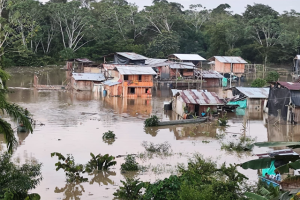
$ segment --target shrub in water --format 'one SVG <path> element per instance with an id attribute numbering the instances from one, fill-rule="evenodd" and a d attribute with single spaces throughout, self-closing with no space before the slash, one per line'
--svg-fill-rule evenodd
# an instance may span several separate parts
<path id="1" fill-rule="evenodd" d="M 125 163 L 121 164 L 121 170 L 124 171 L 133 171 L 138 170 L 138 163 L 136 161 L 134 156 L 132 155 L 127 155 L 125 159 Z"/>
<path id="2" fill-rule="evenodd" d="M 152 116 L 144 121 L 144 123 L 145 127 L 158 126 L 159 120 L 159 119 L 156 115 L 152 115 Z"/>

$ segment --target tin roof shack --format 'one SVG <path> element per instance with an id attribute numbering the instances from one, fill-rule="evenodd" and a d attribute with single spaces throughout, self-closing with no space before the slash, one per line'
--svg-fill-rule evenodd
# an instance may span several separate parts
<path id="1" fill-rule="evenodd" d="M 112 80 L 108 80 L 104 82 L 103 83 L 103 89 L 107 91 L 107 96 L 112 97 L 117 97 L 115 96 L 119 97 L 121 96 L 123 92 L 123 88 L 121 84 L 121 81 Z"/>
<path id="2" fill-rule="evenodd" d="M 105 81 L 105 76 L 101 73 L 98 74 L 94 73 L 72 73 L 71 83 L 71 87 L 76 90 L 83 91 L 92 91 L 94 87 L 95 84 L 98 84 L 104 81 Z"/>
<path id="3" fill-rule="evenodd" d="M 145 60 L 149 59 L 148 58 L 142 55 L 134 53 L 135 52 L 118 52 L 114 53 L 104 56 L 104 63 L 107 63 L 107 57 L 112 57 L 113 55 L 113 64 L 117 64 L 130 65 L 128 64 L 135 65 L 145 65 Z"/>
<path id="4" fill-rule="evenodd" d="M 122 96 L 124 97 L 137 98 L 135 97 L 151 98 L 152 96 L 152 92 L 151 92 L 153 85 L 153 75 L 156 75 L 156 73 L 151 67 L 141 66 L 118 66 L 116 67 L 119 74 L 119 79 L 122 83 L 123 90 L 122 92 Z"/>
<path id="5" fill-rule="evenodd" d="M 76 69 L 80 72 L 84 72 L 84 67 L 90 67 L 93 63 L 94 62 L 86 58 L 77 58 L 75 59 L 71 59 L 66 62 L 66 67 L 68 71 L 74 71 L 72 70 Z"/>
<path id="6" fill-rule="evenodd" d="M 177 62 L 191 62 L 195 65 L 199 65 L 200 63 L 201 62 L 206 60 L 204 58 L 197 54 L 172 54 L 168 56 L 168 60 L 170 61 Z"/>
<path id="7" fill-rule="evenodd" d="M 246 107 L 248 108 L 249 112 L 261 112 L 261 111 L 266 109 L 267 104 L 269 95 L 269 88 L 261 88 L 243 87 L 234 87 L 229 89 L 226 91 L 232 92 L 232 98 L 228 101 L 231 101 L 227 104 L 229 104 L 233 102 L 242 101 L 246 100 Z"/>
<path id="8" fill-rule="evenodd" d="M 172 110 L 182 117 L 189 113 L 195 114 L 196 116 L 200 116 L 200 114 L 204 111 L 206 112 L 208 108 L 209 108 L 216 111 L 218 106 L 223 106 L 227 103 L 226 102 L 225 100 L 220 98 L 215 92 L 207 92 L 196 90 L 180 90 L 172 89 L 173 95 L 173 97 Z"/>
<path id="9" fill-rule="evenodd" d="M 207 71 L 208 70 L 196 70 L 194 71 L 195 77 L 195 79 L 199 79 L 199 81 L 202 77 L 203 82 L 203 86 L 206 87 L 217 87 L 221 86 L 222 81 L 223 77 L 224 76 L 215 71 L 211 70 Z"/>
<path id="10" fill-rule="evenodd" d="M 282 116 L 280 117 L 288 122 L 295 123 L 299 123 L 300 121 L 300 83 L 283 82 L 279 81 L 274 84 L 275 85 L 272 84 L 270 88 L 268 106 L 269 112 L 268 110 L 269 115 L 278 116 Z"/>
<path id="11" fill-rule="evenodd" d="M 167 61 L 169 62 L 165 62 L 147 65 L 148 66 L 153 68 L 157 73 L 159 79 L 162 80 L 167 80 L 176 79 L 179 77 L 188 78 L 192 78 L 194 77 L 194 73 L 195 65 L 191 62 L 175 62 Z"/>
<path id="12" fill-rule="evenodd" d="M 245 64 L 247 64 L 247 62 L 243 59 L 241 57 L 225 56 L 215 56 L 213 57 L 208 60 L 213 61 L 214 61 L 214 69 L 211 69 L 223 74 L 225 73 L 233 73 L 240 77 L 245 71 Z"/>

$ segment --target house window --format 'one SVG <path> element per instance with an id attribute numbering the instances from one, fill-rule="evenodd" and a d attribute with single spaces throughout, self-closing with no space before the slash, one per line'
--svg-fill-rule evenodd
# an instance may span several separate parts
<path id="1" fill-rule="evenodd" d="M 128 75 L 124 75 L 124 80 L 129 80 L 128 77 Z"/>
<path id="2" fill-rule="evenodd" d="M 139 75 L 139 79 L 137 80 L 142 81 L 142 75 Z"/>
<path id="3" fill-rule="evenodd" d="M 129 93 L 131 94 L 135 94 L 135 88 L 129 88 Z"/>

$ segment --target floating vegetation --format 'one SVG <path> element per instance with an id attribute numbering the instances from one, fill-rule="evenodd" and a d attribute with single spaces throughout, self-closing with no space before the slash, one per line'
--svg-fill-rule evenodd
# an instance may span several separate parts
<path id="1" fill-rule="evenodd" d="M 124 171 L 134 171 L 139 170 L 139 163 L 136 161 L 135 156 L 131 155 L 127 155 L 125 158 L 125 163 L 121 164 L 121 170 Z"/>
<path id="2" fill-rule="evenodd" d="M 212 141 L 204 140 L 203 139 L 202 143 L 210 143 Z"/>
<path id="3" fill-rule="evenodd" d="M 144 121 L 145 128 L 146 127 L 158 126 L 159 120 L 159 119 L 156 115 L 152 115 L 152 116 Z"/>
<path id="4" fill-rule="evenodd" d="M 229 141 L 228 143 L 222 143 L 221 148 L 222 149 L 228 151 L 233 151 L 240 152 L 247 151 L 251 151 L 253 147 L 253 141 L 254 143 L 256 139 L 254 138 L 255 139 L 245 136 L 241 136 L 236 144 L 236 142 Z"/>
<path id="5" fill-rule="evenodd" d="M 114 132 L 109 130 L 108 132 L 103 133 L 103 134 L 102 138 L 104 142 L 110 145 L 113 144 L 114 140 L 115 142 L 116 137 L 114 133 Z"/>
<path id="6" fill-rule="evenodd" d="M 145 150 L 149 152 L 156 153 L 169 154 L 172 150 L 171 151 L 171 146 L 167 141 L 163 143 L 159 144 L 155 144 L 151 142 L 147 143 L 149 142 L 144 141 L 142 144 L 142 145 L 145 149 Z"/>

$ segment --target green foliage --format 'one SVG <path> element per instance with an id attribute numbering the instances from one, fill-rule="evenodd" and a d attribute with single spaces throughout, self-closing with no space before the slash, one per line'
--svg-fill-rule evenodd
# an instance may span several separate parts
<path id="1" fill-rule="evenodd" d="M 217 122 L 219 126 L 227 126 L 228 120 L 227 114 L 225 113 L 221 118 L 220 116 Z"/>
<path id="2" fill-rule="evenodd" d="M 81 175 L 86 172 L 83 165 L 81 164 L 76 164 L 74 158 L 71 154 L 67 154 L 67 157 L 63 156 L 61 153 L 53 152 L 52 154 L 51 152 L 51 157 L 56 156 L 58 157 L 59 162 L 54 165 L 58 167 L 56 167 L 56 171 L 60 170 L 58 169 L 63 169 L 65 172 L 67 179 L 68 182 L 86 182 L 89 180 Z M 59 161 L 63 161 L 64 162 L 61 162 Z"/>
<path id="3" fill-rule="evenodd" d="M 143 199 L 148 200 L 155 199 L 159 200 L 168 199 L 176 199 L 178 191 L 180 190 L 181 182 L 180 178 L 179 177 L 175 175 L 172 175 L 168 178 L 166 178 L 163 180 L 156 181 L 155 183 L 146 185 L 146 190 L 144 196 L 143 194 Z"/>
<path id="4" fill-rule="evenodd" d="M 158 126 L 159 120 L 159 119 L 156 115 L 152 115 L 152 116 L 144 121 L 145 128 L 146 127 Z"/>
<path id="5" fill-rule="evenodd" d="M 138 163 L 136 161 L 135 156 L 131 155 L 127 155 L 125 158 L 125 163 L 122 163 L 121 166 L 121 170 L 124 171 L 135 171 L 139 169 Z"/>
<path id="6" fill-rule="evenodd" d="M 114 132 L 109 130 L 108 132 L 103 133 L 103 134 L 102 138 L 104 142 L 110 145 L 110 144 L 114 144 L 112 143 L 114 142 L 116 138 L 114 133 L 112 133 Z"/>
<path id="7" fill-rule="evenodd" d="M 256 88 L 264 87 L 266 84 L 267 83 L 266 80 L 258 78 L 256 79 L 251 83 L 251 87 L 258 87 Z"/>
<path id="8" fill-rule="evenodd" d="M 278 81 L 279 77 L 280 77 L 279 73 L 275 71 L 270 71 L 272 72 L 268 72 L 266 79 L 267 82 L 274 82 Z"/>
<path id="9" fill-rule="evenodd" d="M 170 153 L 171 149 L 171 145 L 167 142 L 166 142 L 159 144 L 155 144 L 151 142 L 147 143 L 149 142 L 144 141 L 142 144 L 142 145 L 145 149 L 146 151 L 154 153 L 161 153 L 166 154 Z"/>
<path id="10" fill-rule="evenodd" d="M 68 48 L 61 50 L 59 53 L 60 57 L 62 60 L 66 60 L 75 58 L 75 54 L 73 49 L 69 48 Z"/>
<path id="11" fill-rule="evenodd" d="M 113 195 L 119 199 L 130 200 L 134 200 L 141 199 L 141 189 L 144 187 L 145 183 L 140 181 L 139 180 L 139 179 L 126 178 L 125 182 L 121 180 L 121 183 L 124 185 L 119 187 L 119 188 Z"/>
<path id="12" fill-rule="evenodd" d="M 92 153 L 90 153 L 91 157 L 92 157 L 86 166 L 86 170 L 87 172 L 91 172 L 95 169 L 100 170 L 107 170 L 112 166 L 116 165 L 117 162 L 113 160 L 116 158 L 107 154 L 103 155 L 103 156 L 99 154 L 96 156 Z"/>
<path id="13" fill-rule="evenodd" d="M 8 200 L 29 199 L 37 200 L 40 199 L 39 194 L 28 194 L 28 191 L 34 189 L 40 182 L 42 180 L 41 169 L 42 164 L 35 164 L 29 163 L 18 166 L 11 162 L 11 155 L 6 152 L 0 155 L 0 197 Z"/>
<path id="14" fill-rule="evenodd" d="M 252 143 L 256 140 L 249 137 L 243 136 L 242 135 L 239 139 L 238 143 L 230 141 L 231 142 L 226 143 L 222 143 L 221 149 L 228 151 L 233 151 L 240 152 L 247 151 L 251 151 L 253 147 Z"/>

